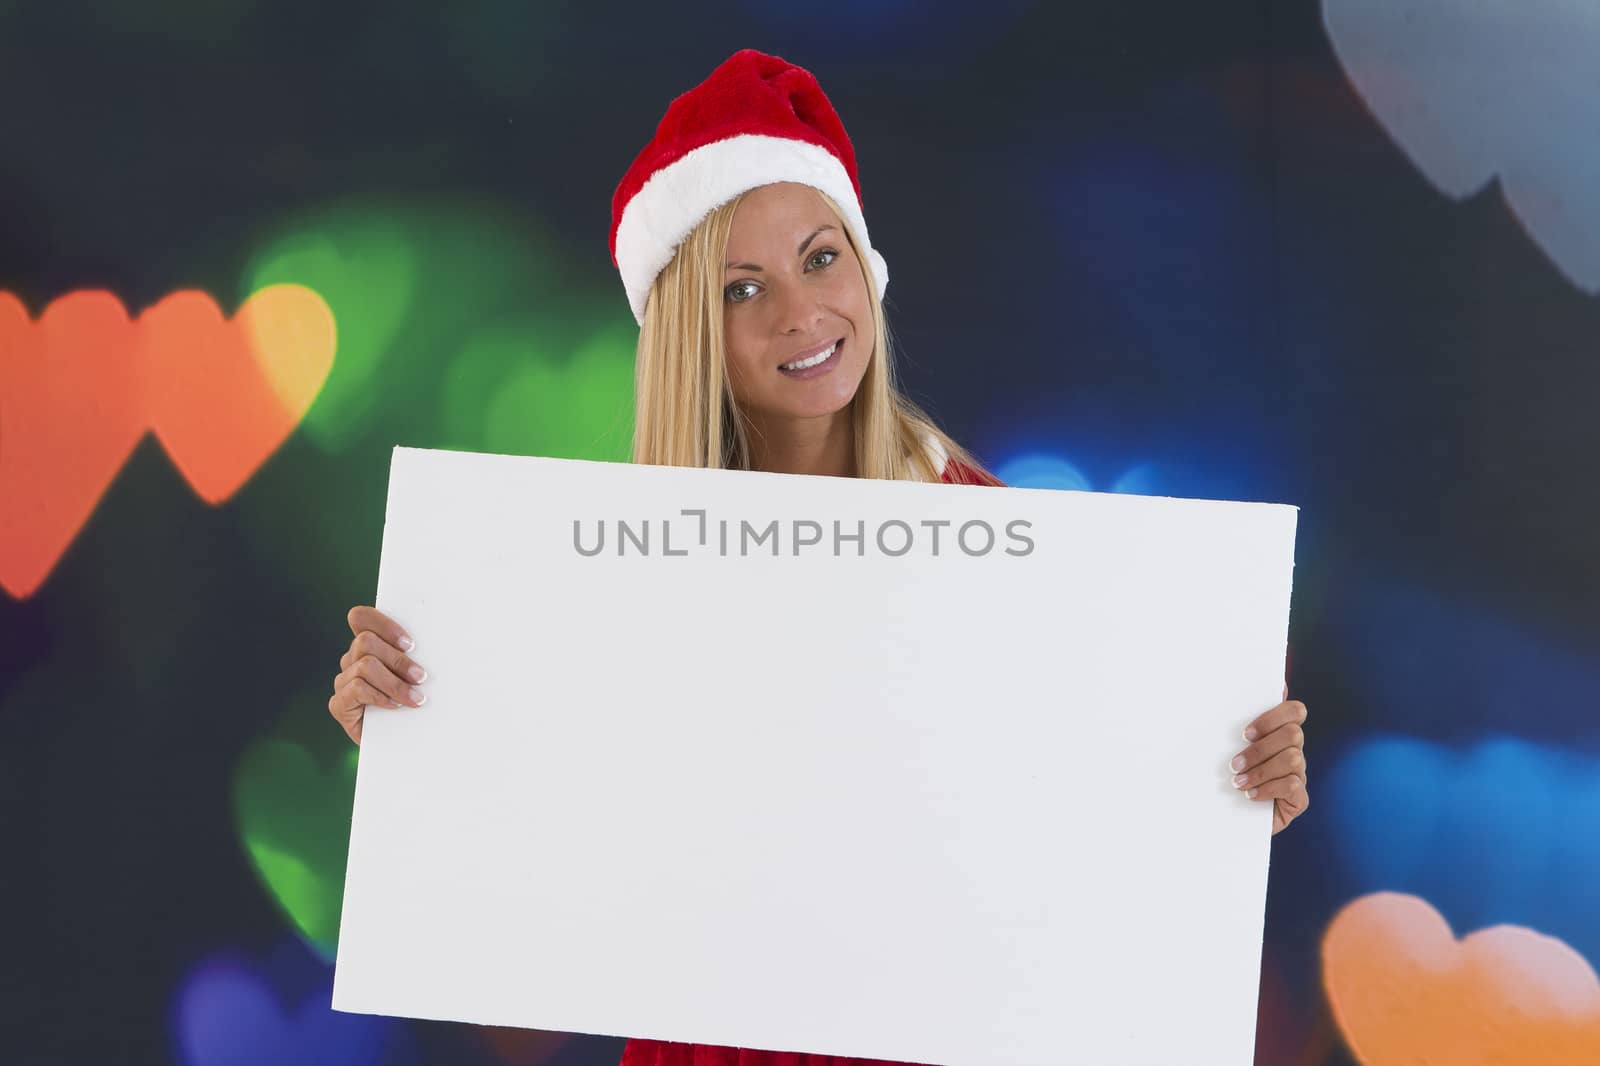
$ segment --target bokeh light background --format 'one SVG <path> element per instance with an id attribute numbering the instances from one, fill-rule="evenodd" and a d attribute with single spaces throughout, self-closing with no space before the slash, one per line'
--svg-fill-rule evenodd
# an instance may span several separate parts
<path id="1" fill-rule="evenodd" d="M 51 4 L 7 0 L 0 4 L 0 808 L 7 843 L 0 1060 L 22 1063 L 615 1064 L 620 1040 L 336 1015 L 327 1008 L 356 753 L 324 710 L 351 605 L 373 599 L 390 448 L 405 445 L 622 460 L 629 449 L 633 325 L 605 246 L 611 189 L 670 99 L 744 45 L 778 53 L 815 71 L 855 137 L 872 230 L 891 264 L 890 310 L 909 389 L 1012 484 L 1285 502 L 1301 506 L 1289 683 L 1309 707 L 1314 808 L 1273 844 L 1259 1028 L 1259 1063 L 1600 1063 L 1600 563 L 1594 554 L 1600 445 L 1600 141 L 1593 124 L 1600 8 L 1556 1 L 1328 0 L 1317 3 L 866 3 L 808 5 L 218 2 Z M 1130 721 L 1126 752 L 1062 752 L 1063 774 L 1085 758 L 1136 760 L 1143 727 Z M 1065 1061 L 1076 1003 L 1061 1004 Z"/>

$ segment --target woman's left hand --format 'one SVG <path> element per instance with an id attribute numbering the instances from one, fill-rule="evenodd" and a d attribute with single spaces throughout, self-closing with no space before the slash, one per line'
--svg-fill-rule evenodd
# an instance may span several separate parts
<path id="1" fill-rule="evenodd" d="M 1274 836 L 1309 807 L 1309 796 L 1307 790 L 1303 724 L 1308 716 L 1304 703 L 1286 700 L 1257 718 L 1245 731 L 1245 739 L 1252 741 L 1231 763 L 1234 785 L 1254 801 L 1271 800 L 1274 804 Z"/>

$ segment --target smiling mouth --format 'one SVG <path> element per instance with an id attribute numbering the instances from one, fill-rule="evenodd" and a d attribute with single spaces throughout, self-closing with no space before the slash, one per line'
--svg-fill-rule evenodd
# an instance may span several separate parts
<path id="1" fill-rule="evenodd" d="M 842 345 L 842 337 L 829 346 L 808 357 L 797 360 L 781 365 L 778 369 L 793 372 L 807 369 L 821 364 L 832 358 L 838 351 Z"/>

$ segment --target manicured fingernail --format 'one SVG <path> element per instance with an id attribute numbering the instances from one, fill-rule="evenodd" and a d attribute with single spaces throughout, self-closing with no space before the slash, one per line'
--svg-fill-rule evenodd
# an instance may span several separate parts
<path id="1" fill-rule="evenodd" d="M 417 705 L 422 705 L 426 700 L 426 696 L 421 689 L 414 687 L 410 687 L 408 694 L 413 702 Z"/>
<path id="2" fill-rule="evenodd" d="M 414 682 L 420 683 L 426 680 L 427 676 L 427 671 L 418 664 L 413 664 L 408 668 L 407 673 L 408 678 Z"/>
<path id="3" fill-rule="evenodd" d="M 1256 788 L 1251 788 L 1246 792 L 1247 798 L 1255 799 L 1260 789 Z"/>
<path id="4" fill-rule="evenodd" d="M 1247 776 L 1243 774 L 1233 777 L 1233 783 L 1236 788 L 1242 788 L 1247 780 Z"/>
<path id="5" fill-rule="evenodd" d="M 1257 732 L 1254 726 L 1246 728 L 1243 734 L 1244 738 L 1248 741 L 1254 741 L 1257 737 Z"/>
<path id="6" fill-rule="evenodd" d="M 1235 771 L 1242 771 L 1246 769 L 1246 761 L 1244 756 L 1240 755 L 1233 760 L 1230 767 Z"/>
<path id="7" fill-rule="evenodd" d="M 402 632 L 399 637 L 399 646 L 401 650 L 408 651 L 414 647 L 414 641 L 409 635 Z"/>

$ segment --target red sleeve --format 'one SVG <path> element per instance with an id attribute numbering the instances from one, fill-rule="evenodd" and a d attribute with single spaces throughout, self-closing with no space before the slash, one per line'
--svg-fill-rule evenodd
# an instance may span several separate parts
<path id="1" fill-rule="evenodd" d="M 640 1039 L 628 1040 L 619 1066 L 800 1066 L 804 1062 L 814 1066 L 916 1066 L 885 1061 L 816 1054 L 806 1054 Z"/>
<path id="2" fill-rule="evenodd" d="M 995 487 L 1005 487 L 1003 482 L 984 471 L 952 459 L 946 465 L 942 475 L 942 481 L 950 484 L 983 485 Z"/>

